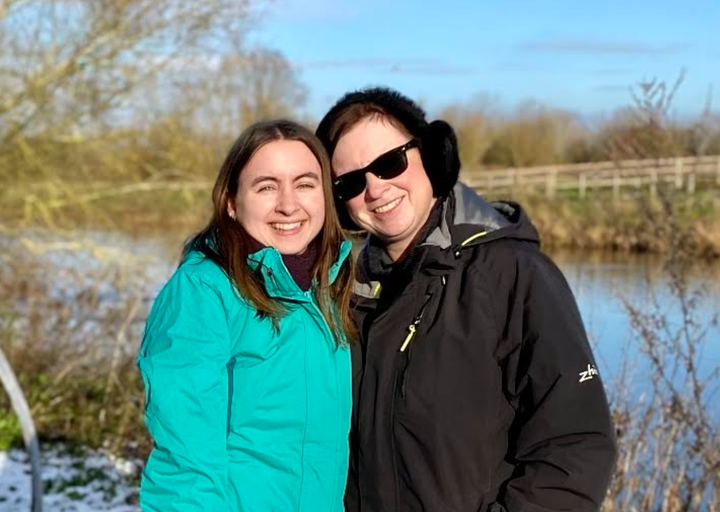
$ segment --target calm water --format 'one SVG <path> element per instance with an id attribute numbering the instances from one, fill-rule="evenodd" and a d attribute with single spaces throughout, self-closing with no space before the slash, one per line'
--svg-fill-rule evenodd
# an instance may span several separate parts
<path id="1" fill-rule="evenodd" d="M 625 302 L 645 313 L 657 312 L 668 319 L 668 328 L 663 337 L 677 331 L 682 325 L 681 303 L 669 290 L 668 277 L 663 268 L 662 257 L 646 255 L 628 255 L 601 253 L 560 253 L 553 254 L 574 292 L 601 371 L 607 376 L 615 378 L 624 368 L 633 380 L 641 384 L 647 377 L 647 365 L 638 354 L 642 345 L 639 335 L 632 330 Z M 701 356 L 698 358 L 703 376 L 720 365 L 720 327 L 713 321 L 720 311 L 720 262 L 697 265 L 691 272 L 688 281 L 689 289 L 699 291 L 697 304 L 693 311 L 700 328 L 707 329 L 703 339 Z"/>

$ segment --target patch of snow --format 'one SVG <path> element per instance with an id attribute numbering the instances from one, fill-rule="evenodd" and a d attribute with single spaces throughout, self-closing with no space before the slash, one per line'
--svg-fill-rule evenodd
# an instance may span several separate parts
<path id="1" fill-rule="evenodd" d="M 137 502 L 138 493 L 137 480 L 141 466 L 138 462 L 118 459 L 99 452 L 87 450 L 70 452 L 59 446 L 43 453 L 42 470 L 42 477 L 44 485 L 43 510 L 54 512 L 141 512 Z M 31 500 L 31 471 L 29 462 L 25 452 L 17 450 L 6 452 L 0 452 L 0 509 L 4 512 L 26 512 L 30 510 Z"/>

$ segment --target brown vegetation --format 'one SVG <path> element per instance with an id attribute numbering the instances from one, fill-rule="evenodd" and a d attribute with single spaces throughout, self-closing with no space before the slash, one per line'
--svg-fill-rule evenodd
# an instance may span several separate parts
<path id="1" fill-rule="evenodd" d="M 550 108 L 534 102 L 525 102 L 509 113 L 503 113 L 490 107 L 488 98 L 481 96 L 463 105 L 447 107 L 439 113 L 456 128 L 461 152 L 461 159 L 465 168 L 493 168 L 526 167 L 570 163 L 720 154 L 720 116 L 712 113 L 709 103 L 700 119 L 683 122 L 673 119 L 668 112 L 675 94 L 685 77 L 682 72 L 670 89 L 664 82 L 655 79 L 635 84 L 631 106 L 616 111 L 610 118 L 589 123 L 576 113 Z"/>
<path id="2" fill-rule="evenodd" d="M 720 198 L 715 190 L 707 193 L 690 196 L 683 193 L 666 193 L 661 196 L 662 200 L 651 200 L 645 195 L 632 200 L 614 202 L 610 193 L 595 196 L 586 200 L 570 199 L 549 199 L 542 196 L 516 197 L 526 209 L 540 233 L 543 246 L 550 249 L 577 249 L 608 250 L 622 252 L 644 252 L 666 254 L 672 249 L 672 234 L 668 225 L 662 231 L 653 227 L 662 224 L 666 208 L 662 205 L 672 202 L 675 219 L 674 229 L 681 230 L 687 245 L 685 250 L 696 258 L 713 259 L 720 257 Z"/>
<path id="3" fill-rule="evenodd" d="M 135 454 L 147 451 L 150 445 L 142 423 L 142 386 L 134 364 L 138 329 L 134 323 L 143 308 L 143 294 L 137 287 L 130 268 L 115 259 L 96 271 L 75 272 L 69 269 L 62 270 L 38 258 L 17 240 L 4 237 L 5 248 L 0 265 L 0 347 L 9 360 L 26 395 L 41 440 L 47 442 L 58 441 L 92 447 L 103 447 L 117 454 Z M 8 399 L 3 392 L 0 396 L 0 450 L 21 444 L 19 427 L 13 419 Z"/>
<path id="4" fill-rule="evenodd" d="M 686 249 L 690 246 L 688 232 L 680 228 L 672 203 L 664 202 L 661 218 L 650 214 L 647 227 L 670 245 L 664 268 L 663 283 L 653 283 L 653 296 L 642 306 L 625 297 L 621 299 L 630 320 L 633 337 L 627 348 L 626 355 L 638 351 L 638 355 L 624 358 L 617 380 L 609 389 L 620 451 L 616 472 L 603 508 L 604 512 L 623 512 L 629 510 L 640 512 L 717 512 L 720 508 L 720 420 L 717 404 L 720 387 L 720 364 L 706 360 L 705 351 L 715 349 L 716 340 L 708 336 L 708 328 L 718 328 L 719 312 L 708 318 L 700 315 L 701 305 L 709 293 L 703 285 L 691 285 L 690 273 L 694 260 L 693 255 Z M 668 314 L 668 304 L 661 301 L 657 291 L 664 286 L 669 290 L 673 308 L 681 312 L 679 321 L 673 322 Z"/>

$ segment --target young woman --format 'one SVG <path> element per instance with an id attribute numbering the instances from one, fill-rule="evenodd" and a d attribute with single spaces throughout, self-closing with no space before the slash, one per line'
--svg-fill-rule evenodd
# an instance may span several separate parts
<path id="1" fill-rule="evenodd" d="M 354 389 L 351 467 L 346 502 L 348 512 L 491 511 L 594 511 L 600 508 L 615 462 L 615 440 L 608 405 L 575 301 L 560 271 L 540 250 L 537 232 L 517 204 L 488 204 L 471 190 L 456 183 L 460 166 L 453 128 L 441 121 L 427 122 L 420 106 L 394 91 L 378 87 L 345 95 L 327 114 L 316 130 L 332 157 L 336 203 L 346 227 L 367 230 L 369 238 L 359 257 L 356 308 L 361 343 L 353 345 Z"/>
<path id="2" fill-rule="evenodd" d="M 349 242 L 344 241 L 332 202 L 329 162 L 323 147 L 311 132 L 289 120 L 254 124 L 238 138 L 222 166 L 213 191 L 214 212 L 208 225 L 188 242 L 180 266 L 157 298 L 149 317 L 138 360 L 146 394 L 146 421 L 155 443 L 143 475 L 140 498 L 143 511 L 340 512 L 346 480 L 351 402 L 351 373 L 348 339 L 354 335 L 349 310 L 352 273 Z"/>

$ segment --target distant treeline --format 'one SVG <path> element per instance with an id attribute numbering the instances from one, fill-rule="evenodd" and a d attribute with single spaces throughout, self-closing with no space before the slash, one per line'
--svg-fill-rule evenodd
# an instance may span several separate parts
<path id="1" fill-rule="evenodd" d="M 0 64 L 0 180 L 14 182 L 39 179 L 132 181 L 173 177 L 213 176 L 230 142 L 247 125 L 261 118 L 291 116 L 312 126 L 316 121 L 303 115 L 308 93 L 295 68 L 281 53 L 269 48 L 247 45 L 246 36 L 265 7 L 265 0 L 238 2 L 231 0 L 136 0 L 49 2 L 41 0 L 13 0 L 0 4 L 0 39 L 4 51 Z M 683 80 L 683 73 L 670 85 L 658 79 L 629 85 L 628 106 L 604 120 L 584 121 L 581 115 L 531 102 L 524 103 L 509 112 L 501 110 L 495 100 L 482 96 L 432 112 L 430 116 L 444 118 L 456 128 L 463 164 L 467 167 L 517 167 L 589 161 L 720 154 L 720 117 L 708 106 L 698 119 L 681 122 L 670 116 L 672 101 Z"/>
<path id="2" fill-rule="evenodd" d="M 553 108 L 534 102 L 523 103 L 509 113 L 498 112 L 487 98 L 481 97 L 467 104 L 448 106 L 439 114 L 456 128 L 462 161 L 465 166 L 491 168 L 526 167 L 557 164 L 720 154 L 720 114 L 713 113 L 708 106 L 703 114 L 695 119 L 680 121 L 669 115 L 674 93 L 681 85 L 684 75 L 680 74 L 671 91 L 661 80 L 629 84 L 628 106 L 617 111 L 605 119 L 587 122 L 580 114 Z"/>

